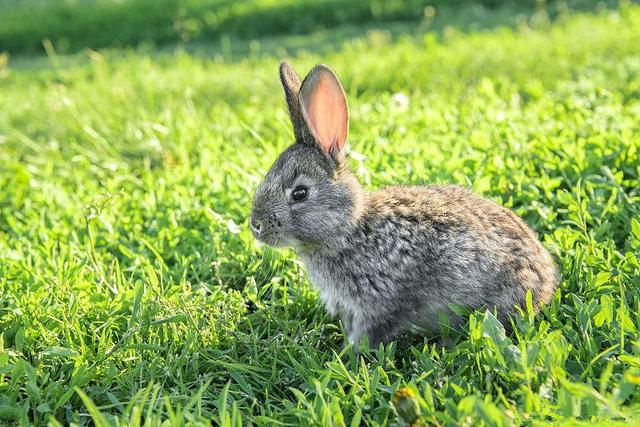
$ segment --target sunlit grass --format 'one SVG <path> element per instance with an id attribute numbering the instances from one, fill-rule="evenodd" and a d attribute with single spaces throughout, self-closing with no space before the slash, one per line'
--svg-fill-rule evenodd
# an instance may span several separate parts
<path id="1" fill-rule="evenodd" d="M 640 328 L 640 160 L 640 7 L 628 5 L 617 11 L 565 17 L 555 22 L 466 34 L 450 29 L 437 36 L 392 37 L 381 31 L 347 39 L 325 56 L 302 52 L 290 59 L 301 74 L 320 61 L 331 64 L 343 80 L 351 107 L 350 162 L 368 189 L 392 183 L 456 182 L 510 207 L 527 220 L 558 261 L 563 278 L 559 293 L 541 315 L 514 317 L 514 332 L 508 338 L 492 316 L 475 313 L 447 348 L 439 348 L 432 337 L 365 352 L 359 360 L 346 345 L 340 323 L 324 313 L 295 254 L 257 247 L 245 225 L 253 190 L 276 156 L 292 139 L 277 74 L 278 56 L 268 53 L 234 59 L 178 53 L 90 52 L 85 59 L 56 61 L 0 70 L 0 421 L 8 423 L 84 423 L 189 422 L 224 425 L 383 425 L 400 422 L 390 400 L 401 386 L 413 390 L 423 422 L 442 425 L 516 425 L 559 422 L 567 417 L 589 422 L 611 418 L 627 423 L 639 416 Z"/>

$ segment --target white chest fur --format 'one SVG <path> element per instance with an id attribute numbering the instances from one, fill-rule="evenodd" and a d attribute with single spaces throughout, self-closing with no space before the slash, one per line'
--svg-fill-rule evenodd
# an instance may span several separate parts
<path id="1" fill-rule="evenodd" d="M 348 328 L 349 340 L 353 343 L 357 342 L 364 331 L 367 323 L 366 316 L 371 314 L 371 310 L 366 310 L 366 306 L 371 306 L 354 292 L 353 293 L 354 285 L 341 277 L 337 277 L 336 271 L 328 269 L 323 265 L 312 261 L 306 263 L 313 286 L 320 293 L 320 298 L 329 314 L 333 316 L 340 314 L 343 320 L 346 318 L 350 319 Z"/>
<path id="2" fill-rule="evenodd" d="M 348 284 L 344 283 L 339 283 L 324 269 L 320 268 L 312 263 L 308 263 L 309 276 L 312 284 L 319 293 L 321 299 L 327 310 L 332 316 L 349 309 L 353 306 L 353 302 L 345 289 Z"/>

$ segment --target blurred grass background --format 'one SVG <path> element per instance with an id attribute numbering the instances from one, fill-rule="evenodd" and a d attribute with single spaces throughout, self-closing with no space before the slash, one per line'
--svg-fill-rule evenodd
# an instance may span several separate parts
<path id="1" fill-rule="evenodd" d="M 614 5 L 617 1 L 569 0 L 389 0 L 319 0 L 313 1 L 285 0 L 29 0 L 0 0 L 0 49 L 13 53 L 43 52 L 42 40 L 49 39 L 60 54 L 90 48 L 135 46 L 141 43 L 156 45 L 193 41 L 219 41 L 226 38 L 244 40 L 266 36 L 300 34 L 347 25 L 368 24 L 393 21 L 424 22 L 430 25 L 438 13 L 437 25 L 443 23 L 451 25 L 452 15 L 466 19 L 466 30 L 474 30 L 479 25 L 490 25 L 486 20 L 474 19 L 480 9 L 503 10 L 499 17 L 505 25 L 504 20 L 520 13 L 523 18 L 532 10 L 541 9 L 550 19 L 569 10 L 579 11 Z"/>

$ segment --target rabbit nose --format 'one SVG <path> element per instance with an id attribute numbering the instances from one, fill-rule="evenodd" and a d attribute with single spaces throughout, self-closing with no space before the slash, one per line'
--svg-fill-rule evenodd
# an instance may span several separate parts
<path id="1" fill-rule="evenodd" d="M 251 215 L 249 223 L 250 223 L 250 226 L 254 232 L 259 233 L 261 230 L 262 226 L 262 222 L 253 215 Z"/>

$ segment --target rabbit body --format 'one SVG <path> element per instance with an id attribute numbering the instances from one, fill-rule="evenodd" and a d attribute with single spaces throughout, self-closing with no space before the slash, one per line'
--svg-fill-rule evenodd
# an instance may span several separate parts
<path id="1" fill-rule="evenodd" d="M 327 309 L 333 315 L 340 314 L 349 339 L 356 345 L 364 335 L 371 345 L 386 342 L 406 330 L 426 331 L 436 330 L 443 315 L 448 316 L 453 326 L 463 320 L 451 310 L 451 304 L 469 308 L 495 310 L 502 322 L 519 306 L 525 305 L 527 292 L 531 291 L 535 310 L 551 299 L 558 281 L 554 262 L 530 228 L 512 212 L 461 187 L 450 185 L 413 186 L 395 186 L 367 193 L 347 167 L 344 151 L 348 129 L 348 113 L 345 94 L 335 74 L 325 65 L 316 66 L 301 84 L 289 64 L 282 63 L 280 73 L 297 141 L 279 156 L 256 191 L 249 225 L 256 238 L 272 246 L 292 246 L 305 263 L 311 279 Z"/>
<path id="2" fill-rule="evenodd" d="M 460 319 L 449 308 L 450 303 L 477 309 L 483 308 L 496 309 L 502 321 L 517 305 L 524 306 L 527 290 L 531 290 L 535 308 L 552 297 L 557 280 L 554 265 L 548 253 L 537 240 L 533 232 L 512 212 L 461 187 L 450 185 L 390 187 L 364 196 L 362 213 L 341 242 L 330 250 L 300 250 L 299 254 L 307 267 L 313 284 L 317 287 L 324 304 L 331 314 L 340 314 L 350 341 L 356 344 L 364 334 L 371 345 L 387 341 L 406 329 L 437 330 L 441 315 L 448 315 L 454 326 Z"/>

